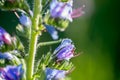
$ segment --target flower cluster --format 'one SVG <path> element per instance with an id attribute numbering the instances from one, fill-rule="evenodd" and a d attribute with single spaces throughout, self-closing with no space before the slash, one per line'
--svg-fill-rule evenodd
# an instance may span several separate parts
<path id="1" fill-rule="evenodd" d="M 55 55 L 56 59 L 57 59 L 56 62 L 66 60 L 69 62 L 69 61 L 73 56 L 74 58 L 74 52 L 75 48 L 73 44 L 72 45 L 72 40 L 70 39 L 63 39 L 60 45 L 54 50 L 53 55 Z M 63 79 L 67 76 L 65 75 L 68 74 L 70 70 L 59 70 L 47 67 L 45 71 L 46 75 L 46 80 L 58 80 Z"/>
<path id="2" fill-rule="evenodd" d="M 19 63 L 17 62 L 20 62 L 15 60 L 19 59 L 16 57 L 18 56 L 14 57 L 16 56 L 11 53 L 15 53 L 14 54 L 16 53 L 16 50 L 14 50 L 15 48 L 13 50 L 8 48 L 12 48 L 14 45 L 14 48 L 16 43 L 17 45 L 16 40 L 16 38 L 15 37 L 11 37 L 9 33 L 4 29 L 1 27 L 0 28 L 0 61 L 3 60 L 11 61 L 13 65 L 13 62 L 15 65 L 15 62 Z M 14 66 L 10 65 L 12 66 L 8 65 L 10 66 L 7 66 L 4 68 L 0 67 L 0 80 L 21 80 L 23 72 L 24 72 L 22 68 L 22 65 Z M 6 64 L 7 65 L 8 61 L 7 63 L 5 62 L 4 61 L 4 66 Z M 14 60 L 16 61 L 14 62 L 13 60 Z M 15 41 L 15 45 L 14 43 Z M 0 64 L 1 66 L 1 62 Z"/>
<path id="3" fill-rule="evenodd" d="M 69 21 L 72 22 L 74 17 L 75 18 L 82 16 L 84 13 L 83 9 L 85 6 L 84 4 L 83 6 L 76 9 L 73 9 L 73 0 L 69 0 L 66 2 L 62 2 L 58 0 L 52 0 L 52 2 L 50 4 L 50 17 L 48 19 L 52 21 L 48 22 L 50 21 L 46 21 L 47 20 L 45 16 L 45 20 L 46 24 L 48 25 L 45 25 L 46 29 L 50 34 L 54 40 L 58 39 L 58 36 L 56 28 L 55 30 L 54 27 L 55 27 L 59 30 L 64 31 L 68 25 Z M 47 15 L 49 15 L 48 13 Z"/>
<path id="4" fill-rule="evenodd" d="M 0 79 L 5 80 L 21 80 L 23 72 L 24 72 L 22 68 L 22 65 L 17 65 L 19 66 L 8 66 L 4 68 L 0 68 Z"/>
<path id="5" fill-rule="evenodd" d="M 4 11 L 4 10 L 13 11 L 16 16 L 18 20 L 18 23 L 16 27 L 16 31 L 17 35 L 13 36 L 10 35 L 6 30 L 1 27 L 0 28 L 0 80 L 42 80 L 39 78 L 44 77 L 44 79 L 45 80 L 64 80 L 67 76 L 67 75 L 74 67 L 74 66 L 70 60 L 72 58 L 76 56 L 75 51 L 76 48 L 71 39 L 66 38 L 61 40 L 58 40 L 60 36 L 58 34 L 58 30 L 63 31 L 67 28 L 68 24 L 74 20 L 72 19 L 79 17 L 84 14 L 83 7 L 84 9 L 84 4 L 81 8 L 73 9 L 73 0 L 47 0 L 49 1 L 43 0 L 34 0 L 34 5 L 31 10 L 30 6 L 28 5 L 27 0 L 3 0 L 1 1 L 0 2 L 0 9 Z M 43 54 L 41 58 L 38 61 L 35 57 L 35 54 L 39 53 L 39 50 L 37 53 L 37 49 L 42 46 L 45 46 L 54 44 L 61 42 L 59 46 L 53 51 L 54 52 L 50 51 L 49 50 L 47 54 Z M 54 41 L 46 42 L 39 42 L 38 38 L 42 35 L 46 30 L 50 35 Z M 38 65 L 36 66 L 37 68 L 34 67 L 34 64 Z M 46 75 L 42 76 L 41 73 L 44 74 Z"/>

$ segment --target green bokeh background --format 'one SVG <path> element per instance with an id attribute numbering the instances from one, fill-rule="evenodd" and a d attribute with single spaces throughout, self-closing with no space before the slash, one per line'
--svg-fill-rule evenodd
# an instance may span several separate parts
<path id="1" fill-rule="evenodd" d="M 60 32 L 59 34 L 61 38 L 67 38 L 65 37 L 71 38 L 76 46 L 76 52 L 80 52 L 84 53 L 77 57 L 70 60 L 75 64 L 76 68 L 72 73 L 67 76 L 71 76 L 72 80 L 120 80 L 120 50 L 120 29 L 118 17 L 119 13 L 119 1 L 117 0 L 93 0 L 94 4 L 93 7 L 93 9 L 90 13 L 89 11 L 91 10 L 87 10 L 87 4 L 85 4 L 86 6 L 85 10 L 86 14 L 83 16 L 74 20 L 73 23 L 71 23 L 65 32 Z M 15 34 L 15 27 L 17 24 L 18 20 L 14 14 L 13 12 L 1 11 L 0 12 L 0 26 L 4 27 L 9 33 L 14 34 Z M 41 48 L 38 52 L 39 53 L 37 57 L 38 58 L 40 58 L 41 54 L 45 53 L 47 50 L 48 52 L 51 47 L 53 51 L 54 49 L 57 45 L 53 46 L 55 47 L 48 46 L 50 47 L 45 47 Z M 40 41 L 45 41 L 52 40 L 48 33 L 46 33 L 41 36 Z M 84 4 L 84 0 L 82 1 Z M 80 0 L 75 0 L 78 1 Z"/>

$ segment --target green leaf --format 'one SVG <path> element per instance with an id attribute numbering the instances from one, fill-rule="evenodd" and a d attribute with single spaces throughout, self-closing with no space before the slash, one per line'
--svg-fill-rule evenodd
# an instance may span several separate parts
<path id="1" fill-rule="evenodd" d="M 19 24 L 18 24 L 16 28 L 16 31 L 18 35 L 26 38 L 29 39 L 30 38 L 29 34 L 30 36 L 30 28 L 32 27 L 25 27 Z"/>
<path id="2" fill-rule="evenodd" d="M 36 71 L 33 77 L 39 77 L 40 79 L 40 77 L 44 71 L 46 67 L 47 66 L 48 66 L 51 61 L 52 57 L 52 56 L 51 52 L 49 52 L 45 55 L 44 53 L 38 62 L 37 66 Z"/>
<path id="3" fill-rule="evenodd" d="M 14 50 L 15 48 L 13 44 L 12 45 L 2 44 L 4 45 L 0 46 L 0 52 L 5 52 Z"/>
<path id="4" fill-rule="evenodd" d="M 49 52 L 45 55 L 44 53 L 38 63 L 38 69 L 44 68 L 43 67 L 48 65 L 51 61 L 52 60 L 52 56 L 51 52 Z"/>
<path id="5" fill-rule="evenodd" d="M 73 63 L 65 60 L 61 62 L 55 62 L 50 64 L 49 67 L 52 68 L 60 70 L 69 70 L 73 68 L 75 66 L 72 64 Z"/>
<path id="6" fill-rule="evenodd" d="M 0 3 L 0 9 L 3 10 L 23 10 L 28 13 L 29 13 L 30 8 L 27 2 L 25 1 L 27 0 L 1 0 Z"/>

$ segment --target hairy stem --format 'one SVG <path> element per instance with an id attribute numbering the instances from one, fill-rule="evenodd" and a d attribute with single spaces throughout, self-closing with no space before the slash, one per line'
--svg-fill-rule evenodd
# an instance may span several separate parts
<path id="1" fill-rule="evenodd" d="M 62 40 L 61 38 L 60 40 L 54 41 L 45 42 L 41 42 L 37 44 L 37 48 L 41 46 L 46 46 L 56 44 L 61 42 Z"/>
<path id="2" fill-rule="evenodd" d="M 34 66 L 35 58 L 36 48 L 38 35 L 36 31 L 38 30 L 38 26 L 40 17 L 40 10 L 42 6 L 41 5 L 41 0 L 34 0 L 33 14 L 32 23 L 31 31 L 30 38 L 29 52 L 29 55 L 27 61 L 27 71 L 26 76 L 27 74 L 27 80 L 33 80 L 32 77 L 33 79 Z"/>

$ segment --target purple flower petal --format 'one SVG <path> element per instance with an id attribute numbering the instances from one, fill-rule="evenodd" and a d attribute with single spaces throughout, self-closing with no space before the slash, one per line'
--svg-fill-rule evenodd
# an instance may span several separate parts
<path id="1" fill-rule="evenodd" d="M 74 45 L 69 45 L 63 48 L 59 51 L 58 51 L 56 55 L 58 60 L 63 60 L 64 59 L 68 60 L 72 58 L 73 56 L 74 58 L 73 52 L 74 54 L 73 50 L 74 52 Z"/>
<path id="2" fill-rule="evenodd" d="M 62 48 L 66 46 L 71 44 L 72 42 L 72 40 L 70 39 L 63 39 L 60 45 L 54 50 L 53 54 L 55 54 Z"/>
<path id="3" fill-rule="evenodd" d="M 59 46 L 54 50 L 53 54 L 55 54 L 57 58 L 58 62 L 60 60 L 68 60 L 69 62 L 69 58 L 70 59 L 75 56 L 74 55 L 75 46 L 71 43 L 73 42 L 69 39 L 63 39 L 63 40 Z"/>
<path id="4" fill-rule="evenodd" d="M 72 21 L 71 15 L 72 11 L 72 8 L 73 0 L 69 0 L 68 2 L 61 2 L 57 0 L 53 0 L 50 5 L 50 13 L 52 17 L 57 18 L 67 19 L 71 21 Z"/>
<path id="5" fill-rule="evenodd" d="M 77 9 L 72 10 L 74 9 L 72 9 L 73 5 L 73 0 L 69 0 L 66 2 L 61 2 L 57 0 L 52 0 L 51 4 L 50 5 L 50 14 L 53 18 L 57 18 L 66 19 L 72 22 L 72 19 L 75 18 L 82 16 L 84 13 L 83 8 L 86 6 L 84 5 L 81 7 Z"/>

